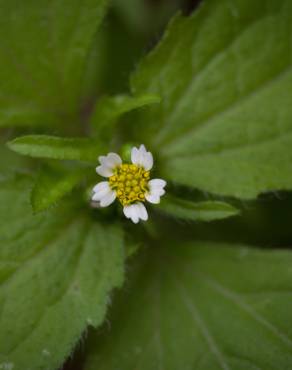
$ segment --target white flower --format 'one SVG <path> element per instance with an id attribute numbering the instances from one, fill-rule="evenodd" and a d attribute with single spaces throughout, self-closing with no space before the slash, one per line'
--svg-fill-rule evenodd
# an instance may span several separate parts
<path id="1" fill-rule="evenodd" d="M 99 203 L 100 207 L 107 207 L 117 198 L 123 206 L 123 211 L 126 218 L 131 219 L 135 224 L 141 220 L 146 221 L 148 218 L 148 214 L 144 204 L 146 200 L 151 203 L 158 204 L 161 196 L 165 194 L 166 181 L 159 179 L 154 179 L 150 180 L 150 171 L 153 166 L 153 157 L 151 153 L 147 151 L 143 144 L 139 148 L 133 147 L 131 151 L 131 160 L 132 164 L 123 164 L 119 155 L 115 153 L 110 153 L 106 156 L 99 156 L 100 165 L 96 169 L 98 174 L 109 179 L 108 181 L 103 181 L 97 184 L 93 189 L 93 193 L 92 200 Z"/>

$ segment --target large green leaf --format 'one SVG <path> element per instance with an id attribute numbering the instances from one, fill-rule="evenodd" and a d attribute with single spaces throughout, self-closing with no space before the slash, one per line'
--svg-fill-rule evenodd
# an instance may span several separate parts
<path id="1" fill-rule="evenodd" d="M 96 162 L 98 155 L 102 153 L 103 147 L 98 141 L 86 138 L 67 138 L 44 135 L 28 135 L 26 136 L 18 137 L 7 144 L 10 149 L 20 154 L 38 158 L 46 158 L 64 160 L 75 160 Z"/>
<path id="2" fill-rule="evenodd" d="M 292 144 L 292 67 L 291 48 L 292 26 L 292 2 L 288 0 L 260 0 L 255 2 L 251 0 L 205 0 L 198 10 L 190 18 L 177 16 L 170 25 L 161 43 L 142 63 L 132 81 L 133 94 L 159 94 L 162 98 L 162 104 L 152 107 L 134 120 L 137 135 L 162 157 L 161 164 L 162 174 L 173 181 L 219 194 L 247 198 L 255 198 L 259 192 L 292 188 L 292 152 L 290 148 Z"/>
<path id="3" fill-rule="evenodd" d="M 91 42 L 104 13 L 107 0 L 42 0 L 12 1 L 0 0 L 1 11 L 0 22 L 0 28 L 3 35 L 0 48 L 0 125 L 17 125 L 58 123 L 72 117 L 79 109 L 77 102 L 79 98 L 87 55 Z"/>
<path id="4" fill-rule="evenodd" d="M 29 198 L 30 181 L 21 176 L 11 180 L 2 181 L 0 185 L 0 315 L 0 369 L 27 370 L 56 370 L 72 351 L 74 346 L 87 326 L 98 326 L 103 320 L 110 290 L 122 282 L 124 255 L 121 230 L 113 224 L 108 226 L 92 221 L 82 214 L 80 209 L 69 209 L 64 201 L 60 209 L 50 212 L 32 215 Z"/>
<path id="5" fill-rule="evenodd" d="M 132 285 L 128 286 L 112 316 L 110 328 L 103 333 L 96 334 L 87 357 L 86 370 L 158 370 L 162 369 L 173 370 L 183 369 L 194 370 L 277 370 L 290 369 L 292 362 L 292 299 L 291 295 L 292 283 L 292 252 L 281 251 L 277 252 L 253 250 L 243 246 L 239 247 L 208 243 L 196 243 L 163 247 L 156 245 L 148 259 L 142 261 L 131 278 Z"/>

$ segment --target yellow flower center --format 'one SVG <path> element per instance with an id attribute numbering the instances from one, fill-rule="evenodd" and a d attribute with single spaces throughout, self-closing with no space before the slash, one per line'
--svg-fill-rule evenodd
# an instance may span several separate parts
<path id="1" fill-rule="evenodd" d="M 138 201 L 145 201 L 145 194 L 148 190 L 148 182 L 150 178 L 150 172 L 139 166 L 132 164 L 122 164 L 116 168 L 113 175 L 109 179 L 109 183 L 111 188 L 116 191 L 117 197 L 123 206 L 128 205 L 134 203 Z"/>

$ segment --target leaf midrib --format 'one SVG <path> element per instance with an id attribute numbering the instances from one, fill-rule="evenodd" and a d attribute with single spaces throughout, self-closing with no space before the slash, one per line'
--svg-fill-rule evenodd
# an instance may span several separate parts
<path id="1" fill-rule="evenodd" d="M 227 106 L 224 110 L 216 112 L 207 119 L 202 121 L 200 125 L 190 128 L 178 137 L 174 138 L 170 141 L 168 143 L 164 143 L 161 150 L 163 152 L 164 147 L 164 157 L 173 155 L 171 151 L 171 145 L 172 141 L 176 146 L 181 141 L 183 142 L 188 136 L 192 135 L 193 131 L 196 134 L 200 132 L 200 130 L 204 129 L 209 126 L 213 124 L 218 118 L 224 116 L 240 106 L 244 102 L 255 96 L 265 90 L 265 89 L 278 82 L 278 80 L 285 79 L 286 75 L 290 75 L 292 63 L 291 63 L 279 74 L 274 75 L 271 79 L 265 81 L 260 87 L 258 86 L 247 94 L 239 99 L 234 101 L 233 104 Z M 255 145 L 258 143 L 256 142 L 253 144 Z M 246 143 L 242 144 L 246 146 Z"/>
<path id="2" fill-rule="evenodd" d="M 252 306 L 243 300 L 239 295 L 220 283 L 204 273 L 198 272 L 194 274 L 200 279 L 206 283 L 218 293 L 226 299 L 230 300 L 233 304 L 237 306 L 242 310 L 249 314 L 252 318 L 263 326 L 271 332 L 287 346 L 289 347 L 292 354 L 292 340 L 284 333 L 278 329 L 278 328 L 257 312 L 255 310 Z"/>
<path id="3" fill-rule="evenodd" d="M 194 322 L 199 329 L 206 342 L 207 343 L 211 353 L 213 354 L 217 361 L 220 367 L 224 370 L 231 370 L 231 369 L 226 361 L 222 352 L 219 347 L 206 323 L 203 319 L 201 315 L 197 306 L 194 301 L 189 299 L 186 289 L 180 280 L 175 276 L 175 282 L 180 293 L 182 300 L 184 303 L 187 310 L 191 315 Z"/>
<path id="4" fill-rule="evenodd" d="M 254 19 L 250 22 L 246 24 L 239 33 L 234 34 L 234 36 L 225 44 L 223 48 L 215 52 L 209 61 L 196 71 L 194 78 L 190 80 L 188 87 L 182 91 L 182 94 L 178 100 L 175 108 L 172 112 L 170 117 L 173 116 L 178 109 L 180 102 L 184 100 L 185 96 L 186 96 L 193 85 L 199 79 L 202 74 L 206 70 L 219 58 L 237 42 L 237 41 L 248 29 L 264 19 L 271 16 L 276 17 L 279 15 L 272 14 L 266 13 L 263 17 Z M 164 125 L 164 127 L 156 137 L 154 141 L 154 145 L 169 145 L 173 142 L 177 143 L 178 140 L 177 135 L 175 137 L 167 139 L 167 136 L 163 141 L 164 132 L 168 131 L 168 127 Z M 219 114 L 223 112 L 217 111 L 203 121 L 198 123 L 195 127 L 190 127 L 186 129 L 183 133 L 178 134 L 182 136 L 187 136 L 193 130 L 195 131 L 197 128 L 203 126 Z M 164 121 L 164 122 L 172 120 L 170 119 Z M 281 14 L 281 9 L 278 13 Z M 235 101 L 236 104 L 239 101 Z M 231 107 L 228 104 L 227 107 Z"/>
<path id="5" fill-rule="evenodd" d="M 230 146 L 225 146 L 222 148 L 215 150 L 208 150 L 210 151 L 205 153 L 203 152 L 199 152 L 191 153 L 193 152 L 186 153 L 176 154 L 175 158 L 187 158 L 189 157 L 194 158 L 198 158 L 222 155 L 227 154 L 231 154 L 235 153 L 240 150 L 251 149 L 257 148 L 258 149 L 263 146 L 270 144 L 274 144 L 279 141 L 280 143 L 283 139 L 287 139 L 286 140 L 292 136 L 292 127 L 286 131 L 270 137 L 261 139 L 261 138 L 255 141 L 251 142 L 247 142 Z M 168 156 L 163 157 L 168 159 Z"/>

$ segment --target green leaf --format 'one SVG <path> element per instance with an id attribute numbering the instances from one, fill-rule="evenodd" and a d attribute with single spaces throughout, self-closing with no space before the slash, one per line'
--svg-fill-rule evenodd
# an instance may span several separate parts
<path id="1" fill-rule="evenodd" d="M 43 135 L 27 135 L 15 139 L 7 144 L 10 149 L 18 153 L 38 158 L 47 158 L 63 160 L 74 160 L 96 162 L 98 156 L 103 151 L 100 143 L 88 138 L 65 138 Z"/>
<path id="2" fill-rule="evenodd" d="M 112 97 L 105 97 L 99 100 L 92 115 L 91 120 L 91 124 L 101 131 L 108 126 L 113 125 L 118 118 L 124 114 L 131 111 L 145 106 L 161 102 L 159 96 L 155 95 L 130 96 L 124 95 L 119 95 Z"/>
<path id="3" fill-rule="evenodd" d="M 123 296 L 112 315 L 110 329 L 96 334 L 87 357 L 86 370 L 127 370 L 131 369 L 156 370 L 160 369 L 175 370 L 181 369 L 198 370 L 254 370 L 258 369 L 281 370 L 290 368 L 292 361 L 292 302 L 291 295 L 292 283 L 292 252 L 278 251 L 274 252 L 210 243 L 197 243 L 162 247 L 161 243 L 156 245 L 148 259 L 142 260 L 130 280 L 133 284 L 126 288 Z"/>
<path id="4" fill-rule="evenodd" d="M 239 214 L 239 210 L 227 203 L 219 201 L 207 201 L 195 202 L 175 197 L 170 195 L 166 195 L 162 200 L 160 204 L 156 206 L 157 209 L 162 211 L 171 216 L 178 218 L 195 221 L 209 221 L 227 218 Z"/>
<path id="5" fill-rule="evenodd" d="M 103 321 L 107 304 L 109 299 L 108 294 L 112 288 L 122 283 L 124 254 L 121 230 L 115 225 L 102 225 L 98 221 L 93 222 L 83 214 L 80 208 L 70 208 L 65 202 L 60 209 L 49 212 L 32 215 L 29 199 L 29 191 L 32 182 L 22 176 L 10 180 L 2 181 L 0 185 L 0 308 L 0 368 L 18 370 L 51 370 L 59 368 L 64 360 L 71 352 L 87 326 L 97 326 Z"/>
<path id="6" fill-rule="evenodd" d="M 0 53 L 0 126 L 9 125 L 27 125 L 60 124 L 71 122 L 73 117 L 78 120 L 79 101 L 86 60 L 91 43 L 104 14 L 107 0 L 58 0 L 48 1 L 29 0 L 24 2 L 16 0 L 1 2 L 0 28 L 5 36 L 1 42 Z"/>
<path id="7" fill-rule="evenodd" d="M 291 48 L 292 26 L 292 2 L 288 0 L 260 0 L 255 3 L 253 0 L 206 0 L 191 17 L 177 16 L 171 23 L 161 43 L 142 63 L 132 81 L 133 94 L 159 94 L 162 99 L 162 104 L 154 106 L 135 119 L 136 135 L 161 156 L 161 174 L 176 182 L 218 194 L 246 198 L 255 198 L 260 192 L 284 189 L 292 189 L 292 153 L 290 149 L 292 144 L 292 67 Z"/>
<path id="8" fill-rule="evenodd" d="M 45 210 L 51 206 L 55 204 L 86 178 L 86 174 L 84 169 L 77 169 L 69 171 L 63 168 L 59 169 L 53 169 L 46 167 L 41 170 L 33 187 L 31 194 L 31 203 L 34 211 L 39 212 Z"/>

